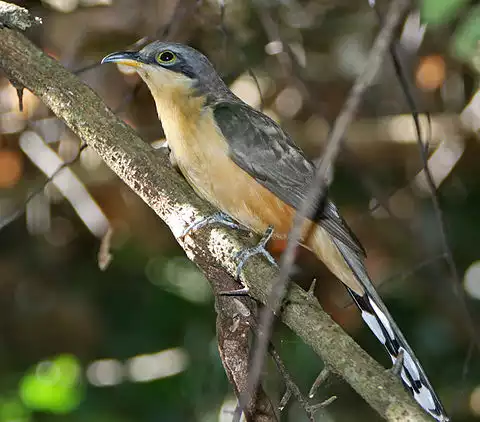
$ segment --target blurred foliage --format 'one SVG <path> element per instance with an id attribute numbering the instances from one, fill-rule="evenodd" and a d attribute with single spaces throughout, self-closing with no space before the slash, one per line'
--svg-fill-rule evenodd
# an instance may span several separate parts
<path id="1" fill-rule="evenodd" d="M 453 19 L 469 3 L 469 0 L 421 0 L 421 11 L 422 21 L 431 25 L 438 25 L 447 23 Z"/>
<path id="2" fill-rule="evenodd" d="M 31 420 L 31 412 L 27 409 L 26 409 L 18 398 L 14 397 L 7 398 L 6 397 L 0 400 L 0 421 L 5 422 L 17 421 L 20 422 L 27 422 Z"/>
<path id="3" fill-rule="evenodd" d="M 0 221 L 22 208 L 26 212 L 0 230 L 0 422 L 27 421 L 111 422 L 184 421 L 212 422 L 231 420 L 233 394 L 222 367 L 216 346 L 214 302 L 207 282 L 184 255 L 163 223 L 87 148 L 78 156 L 80 143 L 32 94 L 25 92 L 23 113 L 19 111 L 16 92 L 5 79 L 0 79 Z M 202 1 L 190 0 L 30 0 L 19 2 L 45 21 L 27 36 L 93 87 L 148 143 L 156 144 L 164 137 L 149 92 L 135 74 L 123 73 L 126 69 L 96 65 L 105 54 L 132 46 L 142 36 L 186 42 L 204 51 L 239 96 L 279 121 L 311 158 L 319 155 L 331 124 L 365 62 L 379 23 L 367 0 Z M 439 231 L 426 189 L 417 173 L 422 170 L 410 111 L 389 59 L 369 91 L 345 141 L 331 193 L 368 252 L 368 267 L 391 311 L 422 362 L 432 382 L 455 421 L 472 421 L 480 418 L 480 363 L 477 351 L 466 361 L 471 342 L 451 286 L 451 276 L 442 259 Z M 478 39 L 480 26 L 477 3 L 457 0 L 426 0 L 419 2 L 420 12 L 409 14 L 400 36 L 400 59 L 410 77 L 419 112 L 431 112 L 431 128 L 423 116 L 421 122 L 432 152 L 431 167 L 437 181 L 449 237 L 475 323 L 479 326 L 480 268 L 478 210 L 480 206 L 480 179 L 478 133 L 480 127 Z M 316 294 L 325 309 L 380 362 L 390 365 L 384 351 L 364 325 L 338 282 L 306 252 L 299 255 L 298 282 L 306 288 L 314 276 L 318 279 Z M 307 392 L 323 364 L 315 354 L 284 327 L 280 327 L 273 340 L 302 391 Z M 316 396 L 319 401 L 335 394 L 340 398 L 317 416 L 318 421 L 376 421 L 380 418 L 345 384 L 332 377 Z M 69 178 L 81 181 L 86 192 L 81 201 L 83 214 L 70 204 L 52 183 L 42 189 L 46 179 L 39 167 L 48 165 L 45 154 L 53 151 L 64 161 L 74 160 Z M 110 245 L 114 260 L 105 271 L 100 271 L 97 261 L 102 237 L 91 227 L 102 227 L 105 220 L 114 229 Z M 279 400 L 285 387 L 271 363 L 264 383 L 273 400 Z M 293 402 L 282 414 L 282 421 L 307 421 L 299 406 Z M 33 140 L 39 141 L 37 156 L 27 148 Z M 40 192 L 24 207 L 25 199 L 40 186 Z M 260 95 L 247 69 L 252 70 L 262 91 Z M 377 1 L 380 11 L 389 2 Z"/>
<path id="4" fill-rule="evenodd" d="M 480 39 L 480 29 L 479 25 L 480 19 L 480 6 L 471 9 L 471 11 L 469 15 L 462 24 L 455 35 L 454 42 L 454 50 L 459 57 L 466 61 L 474 60 L 478 63 L 480 56 L 478 44 L 478 40 Z"/>
<path id="5" fill-rule="evenodd" d="M 466 62 L 474 63 L 474 67 L 479 68 L 480 50 L 478 44 L 480 37 L 480 6 L 471 5 L 469 0 L 422 0 L 421 5 L 421 17 L 423 22 L 429 25 L 436 26 L 449 24 L 461 15 L 461 18 L 452 40 L 452 48 L 453 52 L 457 57 Z"/>

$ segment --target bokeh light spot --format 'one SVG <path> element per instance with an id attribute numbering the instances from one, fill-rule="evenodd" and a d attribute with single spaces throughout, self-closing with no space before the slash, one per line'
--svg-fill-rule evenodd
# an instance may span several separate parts
<path id="1" fill-rule="evenodd" d="M 430 56 L 423 58 L 420 62 L 416 72 L 416 78 L 417 86 L 421 89 L 425 91 L 433 91 L 437 89 L 442 85 L 445 80 L 446 74 L 446 67 L 444 59 L 440 56 Z"/>
<path id="2" fill-rule="evenodd" d="M 147 382 L 175 375 L 185 370 L 189 362 L 189 357 L 185 350 L 178 348 L 165 350 L 154 354 L 136 356 L 132 358 L 127 362 L 128 374 L 131 380 L 135 382 Z"/>
<path id="3" fill-rule="evenodd" d="M 287 87 L 276 97 L 275 104 L 276 108 L 280 114 L 284 116 L 289 118 L 293 118 L 301 109 L 303 104 L 303 99 L 301 94 L 297 88 L 293 87 Z"/>
<path id="4" fill-rule="evenodd" d="M 476 299 L 480 299 L 480 261 L 475 261 L 469 266 L 464 275 L 464 286 L 465 290 L 471 297 Z"/>
<path id="5" fill-rule="evenodd" d="M 21 156 L 18 152 L 9 150 L 2 149 L 4 150 L 0 150 L 0 188 L 9 188 L 14 186 L 19 180 L 22 174 L 23 170 L 23 161 Z"/>
<path id="6" fill-rule="evenodd" d="M 19 394 L 24 405 L 30 409 L 62 414 L 68 413 L 76 409 L 79 405 L 83 397 L 83 391 L 80 386 L 80 365 L 76 357 L 69 355 L 61 355 L 50 361 L 44 361 L 37 364 L 33 371 L 28 372 L 21 381 L 19 387 Z"/>
<path id="7" fill-rule="evenodd" d="M 124 371 L 122 363 L 117 360 L 113 359 L 105 359 L 103 360 L 95 361 L 88 366 L 86 373 L 87 378 L 89 382 L 93 385 L 101 387 L 102 386 L 111 386 L 119 384 L 123 379 L 124 375 Z"/>
<path id="8" fill-rule="evenodd" d="M 478 417 L 480 416 L 480 385 L 476 387 L 475 387 L 472 392 L 470 396 L 470 407 L 471 409 L 473 414 Z"/>

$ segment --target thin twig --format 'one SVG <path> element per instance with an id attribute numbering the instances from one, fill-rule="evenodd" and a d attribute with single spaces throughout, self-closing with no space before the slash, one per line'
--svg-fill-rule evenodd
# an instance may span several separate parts
<path id="1" fill-rule="evenodd" d="M 337 398 L 336 397 L 332 397 L 321 403 L 312 405 L 308 402 L 308 398 L 304 396 L 290 374 L 284 363 L 272 342 L 270 342 L 269 345 L 268 350 L 275 364 L 285 383 L 286 389 L 278 407 L 280 411 L 284 409 L 292 395 L 293 395 L 307 415 L 310 420 L 314 422 L 315 420 L 314 415 L 318 410 L 327 406 L 327 402 L 330 403 Z M 253 313 L 249 313 L 249 322 L 251 329 L 255 336 L 258 336 L 258 323 Z M 236 422 L 235 419 L 231 422 Z"/>
<path id="2" fill-rule="evenodd" d="M 394 43 L 390 48 L 390 52 L 395 69 L 396 74 L 402 86 L 407 103 L 411 110 L 414 121 L 417 134 L 417 139 L 418 147 L 424 170 L 433 208 L 440 237 L 441 248 L 451 276 L 452 285 L 452 289 L 459 303 L 463 317 L 470 335 L 474 341 L 478 350 L 480 350 L 480 333 L 476 327 L 471 315 L 459 275 L 448 240 L 443 212 L 440 203 L 439 195 L 431 172 L 428 163 L 428 143 L 424 143 L 419 122 L 418 113 L 415 100 L 412 89 L 402 64 L 397 50 L 398 46 Z"/>
<path id="3" fill-rule="evenodd" d="M 287 79 L 292 76 L 292 65 L 293 61 L 290 52 L 287 47 L 287 45 L 283 40 L 281 36 L 279 27 L 268 11 L 267 7 L 259 0 L 252 0 L 256 7 L 257 12 L 270 43 L 280 43 L 281 49 L 277 52 L 275 54 L 284 78 Z"/>
<path id="4" fill-rule="evenodd" d="M 474 343 L 470 342 L 467 352 L 462 370 L 462 377 L 461 379 L 463 384 L 466 379 L 468 371 L 468 367 L 470 363 L 473 356 L 474 348 Z"/>
<path id="5" fill-rule="evenodd" d="M 280 402 L 278 407 L 280 411 L 284 411 L 283 410 L 288 403 L 292 395 L 292 390 L 288 388 L 286 388 L 286 390 Z"/>
<path id="6" fill-rule="evenodd" d="M 143 47 L 146 43 L 150 41 L 150 39 L 148 36 L 144 36 L 133 43 L 124 48 L 127 50 L 135 50 L 140 48 Z M 80 75 L 80 74 L 98 67 L 101 66 L 101 61 L 96 62 L 74 70 L 72 70 L 72 73 L 76 75 Z"/>
<path id="7" fill-rule="evenodd" d="M 330 370 L 326 365 L 319 374 L 316 379 L 312 385 L 308 394 L 309 398 L 313 398 L 316 393 L 316 392 L 320 386 L 324 384 L 327 379 L 331 374 Z"/>
<path id="8" fill-rule="evenodd" d="M 391 285 L 392 282 L 395 281 L 395 283 L 404 281 L 413 276 L 417 273 L 421 271 L 425 268 L 441 260 L 445 260 L 445 255 L 443 252 L 441 253 L 425 259 L 412 267 L 409 268 L 408 271 L 403 271 L 399 273 L 393 275 L 379 282 L 378 287 L 379 291 L 382 290 L 382 286 L 387 285 Z"/>
<path id="9" fill-rule="evenodd" d="M 396 0 L 391 2 L 385 21 L 371 49 L 365 69 L 357 79 L 336 121 L 329 137 L 323 158 L 317 168 L 313 182 L 309 188 L 305 199 L 296 213 L 286 250 L 282 256 L 280 266 L 280 275 L 273 285 L 267 301 L 267 306 L 262 311 L 260 317 L 260 327 L 258 340 L 253 354 L 249 386 L 249 391 L 255 391 L 258 384 L 263 366 L 264 359 L 270 339 L 274 320 L 274 314 L 278 311 L 287 291 L 289 276 L 295 260 L 295 253 L 298 242 L 301 237 L 304 218 L 310 216 L 314 204 L 320 203 L 331 180 L 327 180 L 327 175 L 334 163 L 339 152 L 342 139 L 347 128 L 354 116 L 361 101 L 362 96 L 371 84 L 380 68 L 384 57 L 387 52 L 393 38 L 393 34 L 402 21 L 402 17 L 410 5 L 410 0 Z"/>
<path id="10" fill-rule="evenodd" d="M 304 397 L 299 388 L 293 380 L 283 362 L 279 355 L 272 344 L 270 342 L 269 352 L 273 359 L 286 385 L 287 391 L 290 391 L 292 395 L 296 398 L 300 405 L 306 413 L 310 421 L 313 422 L 315 421 L 314 415 L 311 411 L 310 406 L 307 399 Z"/>
<path id="11" fill-rule="evenodd" d="M 183 36 L 182 32 L 188 32 L 192 27 L 191 20 L 195 15 L 202 3 L 200 0 L 179 0 L 176 6 L 173 14 L 169 22 L 164 26 L 163 30 L 160 30 L 155 34 L 157 39 L 163 39 L 167 41 L 176 40 L 178 41 L 178 38 Z M 187 20 L 189 18 L 189 28 L 181 27 Z"/>
<path id="12" fill-rule="evenodd" d="M 309 404 L 308 400 L 301 392 L 289 373 L 282 360 L 272 343 L 269 344 L 269 352 L 285 382 L 287 390 L 282 400 L 281 405 L 286 406 L 285 397 L 290 394 L 294 396 L 302 408 L 306 413 L 311 422 L 315 422 L 315 412 L 327 406 L 326 402 L 329 404 L 335 400 L 336 396 L 331 397 L 326 401 L 315 405 Z"/>
<path id="13" fill-rule="evenodd" d="M 312 405 L 312 411 L 315 413 L 319 411 L 317 410 L 323 409 L 330 405 L 332 403 L 337 399 L 337 396 L 331 396 L 331 397 L 316 405 Z"/>
<path id="14" fill-rule="evenodd" d="M 376 286 L 377 291 L 381 293 L 383 289 L 384 291 L 384 286 L 389 285 L 389 286 L 393 285 L 397 283 L 403 282 L 417 273 L 421 271 L 425 268 L 441 260 L 446 259 L 443 253 L 434 256 L 426 259 L 412 267 L 407 271 L 403 271 L 396 274 L 385 279 L 380 281 Z M 351 301 L 342 308 L 347 309 L 351 307 L 355 302 Z"/>

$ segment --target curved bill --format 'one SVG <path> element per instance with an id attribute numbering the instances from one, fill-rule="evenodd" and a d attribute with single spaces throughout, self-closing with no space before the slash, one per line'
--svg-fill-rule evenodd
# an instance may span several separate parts
<path id="1" fill-rule="evenodd" d="M 141 60 L 138 52 L 131 52 L 125 51 L 127 52 L 118 52 L 112 53 L 108 55 L 102 59 L 101 64 L 112 62 L 118 63 L 129 66 L 137 67 L 141 66 Z"/>

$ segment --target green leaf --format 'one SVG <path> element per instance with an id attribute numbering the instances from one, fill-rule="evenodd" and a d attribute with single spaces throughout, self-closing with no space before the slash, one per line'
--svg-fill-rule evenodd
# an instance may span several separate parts
<path id="1" fill-rule="evenodd" d="M 476 57 L 480 57 L 480 6 L 477 6 L 472 9 L 468 16 L 455 33 L 453 41 L 453 47 L 454 53 L 460 58 L 466 61 L 470 61 Z"/>
<path id="2" fill-rule="evenodd" d="M 431 25 L 439 25 L 447 23 L 453 19 L 458 13 L 470 0 L 422 0 L 420 6 L 421 18 L 422 22 Z"/>

